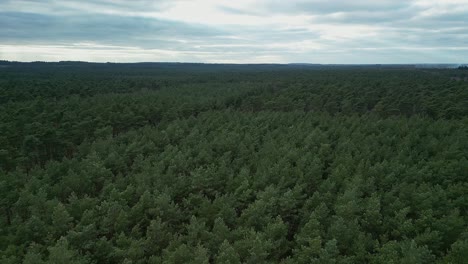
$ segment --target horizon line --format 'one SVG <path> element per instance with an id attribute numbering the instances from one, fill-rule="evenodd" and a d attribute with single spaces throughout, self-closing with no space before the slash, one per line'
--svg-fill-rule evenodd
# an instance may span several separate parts
<path id="1" fill-rule="evenodd" d="M 14 63 L 79 63 L 102 64 L 195 64 L 218 65 L 302 65 L 306 66 L 308 65 L 312 66 L 317 65 L 327 66 L 340 65 L 453 65 L 464 66 L 468 64 L 468 63 L 450 62 L 431 62 L 409 63 L 324 63 L 302 62 L 289 62 L 285 63 L 267 62 L 260 63 L 250 62 L 241 63 L 231 62 L 201 62 L 179 61 L 142 61 L 128 62 L 108 61 L 104 62 L 92 61 L 68 60 L 50 61 L 33 60 L 29 61 L 24 61 L 8 60 L 0 59 L 0 64 L 1 62 Z"/>

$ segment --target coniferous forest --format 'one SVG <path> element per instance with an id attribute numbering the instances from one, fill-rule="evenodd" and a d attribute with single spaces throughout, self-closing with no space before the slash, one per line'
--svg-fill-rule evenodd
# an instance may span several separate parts
<path id="1" fill-rule="evenodd" d="M 468 256 L 468 82 L 463 81 L 468 72 L 456 69 L 421 69 L 397 66 L 223 65 L 160 63 L 122 64 L 97 64 L 73 62 L 49 63 L 26 63 L 0 62 L 0 263 L 11 263 L 285 263 L 466 263 Z"/>

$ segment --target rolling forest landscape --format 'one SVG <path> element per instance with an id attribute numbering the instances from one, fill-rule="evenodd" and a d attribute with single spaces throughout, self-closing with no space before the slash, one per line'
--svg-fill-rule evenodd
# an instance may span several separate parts
<path id="1" fill-rule="evenodd" d="M 468 256 L 468 70 L 464 67 L 448 69 L 393 65 L 329 66 L 325 65 L 279 64 L 87 63 L 82 62 L 26 63 L 2 61 L 0 67 L 0 263 L 256 263 L 466 263 Z"/>

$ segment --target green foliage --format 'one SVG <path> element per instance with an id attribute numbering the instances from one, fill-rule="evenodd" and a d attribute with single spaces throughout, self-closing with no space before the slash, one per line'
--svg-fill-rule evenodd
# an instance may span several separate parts
<path id="1" fill-rule="evenodd" d="M 362 67 L 312 68 L 269 66 L 138 64 L 109 65 L 72 63 L 34 64 L 13 64 L 0 72 L 0 263 L 351 263 L 464 263 L 468 259 L 467 220 L 468 123 L 467 82 L 450 82 L 452 74 L 462 74 L 457 70 L 379 69 Z"/>
<path id="2" fill-rule="evenodd" d="M 80 258 L 76 251 L 73 250 L 69 248 L 69 246 L 68 242 L 65 238 L 61 237 L 54 246 L 48 248 L 49 254 L 48 260 L 47 263 L 58 264 L 66 263 L 75 264 L 89 263 L 86 261 L 82 258 Z"/>
<path id="3" fill-rule="evenodd" d="M 227 240 L 224 240 L 220 247 L 219 251 L 215 259 L 216 263 L 229 264 L 240 264 L 240 258 L 238 254 L 235 250 L 230 244 Z"/>

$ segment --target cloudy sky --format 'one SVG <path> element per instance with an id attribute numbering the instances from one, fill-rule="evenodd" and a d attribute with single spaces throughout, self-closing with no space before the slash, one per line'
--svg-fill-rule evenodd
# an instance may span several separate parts
<path id="1" fill-rule="evenodd" d="M 71 60 L 108 62 L 174 61 L 183 62 L 252 63 L 292 63 L 296 62 L 319 63 L 466 63 L 468 59 L 468 0 L 215 0 L 0 0 L 0 59 L 23 61 L 48 61 Z"/>

